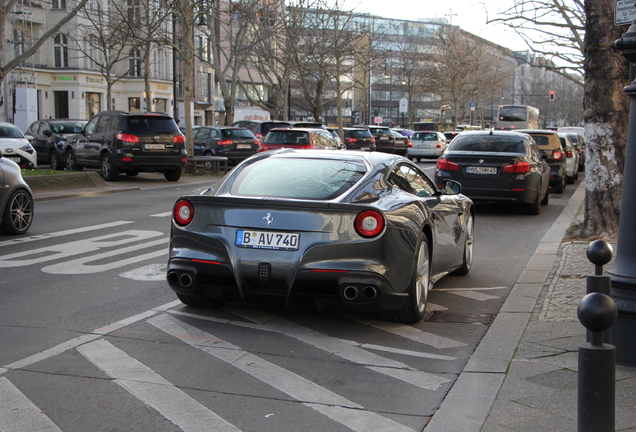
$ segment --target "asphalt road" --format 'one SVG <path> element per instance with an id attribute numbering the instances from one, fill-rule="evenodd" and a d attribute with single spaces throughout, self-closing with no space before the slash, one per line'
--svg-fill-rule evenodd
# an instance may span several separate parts
<path id="1" fill-rule="evenodd" d="M 468 276 L 443 278 L 429 296 L 428 318 L 413 327 L 378 321 L 375 315 L 311 311 L 293 311 L 272 307 L 232 304 L 220 309 L 194 309 L 179 303 L 164 281 L 171 207 L 176 198 L 196 186 L 177 183 L 138 191 L 37 203 L 35 223 L 26 237 L 0 236 L 0 345 L 0 431 L 58 430 L 69 431 L 279 431 L 421 431 L 453 384 L 543 236 L 577 185 L 567 187 L 564 195 L 553 195 L 539 216 L 529 216 L 503 205 L 477 206 L 474 267 Z M 433 164 L 425 161 L 421 166 L 431 168 Z"/>

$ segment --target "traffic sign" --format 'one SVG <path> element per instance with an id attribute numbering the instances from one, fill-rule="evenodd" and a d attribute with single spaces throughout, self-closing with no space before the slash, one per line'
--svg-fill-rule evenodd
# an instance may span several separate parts
<path id="1" fill-rule="evenodd" d="M 636 20 L 636 8 L 634 0 L 615 0 L 615 9 L 614 24 L 618 26 L 630 24 Z"/>
<path id="2" fill-rule="evenodd" d="M 408 100 L 405 98 L 401 98 L 399 102 L 399 112 L 406 113 L 404 112 L 408 112 Z"/>

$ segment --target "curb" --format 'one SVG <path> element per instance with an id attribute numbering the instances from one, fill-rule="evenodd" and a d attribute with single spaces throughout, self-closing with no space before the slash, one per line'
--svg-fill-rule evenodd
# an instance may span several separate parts
<path id="1" fill-rule="evenodd" d="M 582 181 L 564 209 L 543 237 L 529 262 L 511 291 L 498 314 L 442 403 L 425 428 L 424 432 L 445 432 L 449 431 L 476 432 L 481 430 L 485 422 L 508 372 L 509 365 L 524 333 L 544 285 L 548 278 L 556 260 L 561 243 L 567 229 L 580 213 L 585 195 L 585 181 Z"/>

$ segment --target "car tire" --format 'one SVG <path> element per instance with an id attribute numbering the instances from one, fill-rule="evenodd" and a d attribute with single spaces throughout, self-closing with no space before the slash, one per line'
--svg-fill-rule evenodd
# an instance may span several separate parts
<path id="1" fill-rule="evenodd" d="M 50 169 L 53 170 L 63 170 L 64 168 L 64 160 L 59 158 L 57 152 L 53 149 L 52 148 L 49 154 L 49 161 Z"/>
<path id="2" fill-rule="evenodd" d="M 224 301 L 215 299 L 209 299 L 197 297 L 189 296 L 178 293 L 176 293 L 179 300 L 184 304 L 188 306 L 195 307 L 219 307 L 224 305 L 225 303 Z"/>
<path id="3" fill-rule="evenodd" d="M 398 322 L 405 324 L 415 324 L 423 319 L 427 301 L 428 293 L 432 285 L 430 275 L 431 267 L 428 238 L 423 233 L 415 249 L 416 253 L 411 278 L 408 288 L 409 298 L 402 308 L 397 310 L 384 312 L 382 316 L 384 320 Z"/>
<path id="4" fill-rule="evenodd" d="M 68 150 L 65 154 L 65 164 L 66 170 L 71 171 L 82 171 L 83 168 L 84 167 L 78 164 L 74 153 L 72 150 Z"/>
<path id="5" fill-rule="evenodd" d="M 207 161 L 207 162 L 204 163 L 205 168 L 209 170 L 212 169 L 212 162 Z M 204 152 L 203 156 L 209 157 L 214 156 L 212 152 L 208 150 Z"/>
<path id="6" fill-rule="evenodd" d="M 34 204 L 33 198 L 27 190 L 23 189 L 17 189 L 11 196 L 7 202 L 4 211 L 2 223 L 0 228 L 6 235 L 18 235 L 26 233 L 32 224 Z"/>
<path id="7" fill-rule="evenodd" d="M 579 176 L 579 175 L 578 171 L 575 171 L 574 176 L 574 181 L 577 181 Z"/>
<path id="8" fill-rule="evenodd" d="M 567 176 L 567 184 L 573 184 L 575 180 L 574 177 L 575 176 Z"/>
<path id="9" fill-rule="evenodd" d="M 179 180 L 182 174 L 182 167 L 178 167 L 174 169 L 173 170 L 164 172 L 164 176 L 167 181 L 175 182 Z"/>
<path id="10" fill-rule="evenodd" d="M 565 176 L 561 176 L 558 180 L 558 182 L 555 186 L 555 193 L 560 194 L 562 194 L 564 191 L 566 185 L 566 181 Z"/>
<path id="11" fill-rule="evenodd" d="M 529 215 L 538 215 L 540 212 L 540 202 L 541 200 L 540 195 L 541 193 L 540 188 L 537 192 L 535 199 L 532 203 L 525 203 L 524 206 L 524 212 Z"/>
<path id="12" fill-rule="evenodd" d="M 453 274 L 462 276 L 467 275 L 470 271 L 472 267 L 474 247 L 474 219 L 472 214 L 469 213 L 465 231 L 466 233 L 466 238 L 464 246 L 463 261 L 462 266 L 455 270 Z"/>
<path id="13" fill-rule="evenodd" d="M 119 171 L 114 165 L 111 155 L 106 151 L 101 158 L 101 175 L 104 180 L 109 181 L 116 181 L 119 176 Z"/>
<path id="14" fill-rule="evenodd" d="M 549 187 L 546 191 L 544 196 L 540 203 L 542 205 L 548 205 L 549 201 Z"/>
<path id="15" fill-rule="evenodd" d="M 418 163 L 421 162 L 421 157 L 417 157 L 417 161 Z"/>

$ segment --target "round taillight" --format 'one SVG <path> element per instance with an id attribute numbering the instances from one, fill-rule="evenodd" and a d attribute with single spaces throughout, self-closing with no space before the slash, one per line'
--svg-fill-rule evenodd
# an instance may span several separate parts
<path id="1" fill-rule="evenodd" d="M 193 220 L 194 214 L 194 208 L 190 201 L 184 200 L 179 200 L 175 205 L 173 211 L 173 217 L 175 221 L 178 225 L 183 226 L 188 225 Z"/>
<path id="2" fill-rule="evenodd" d="M 372 210 L 368 210 L 359 214 L 356 218 L 354 224 L 356 232 L 361 236 L 368 238 L 377 236 L 382 232 L 385 226 L 385 220 L 383 216 L 380 212 Z"/>

